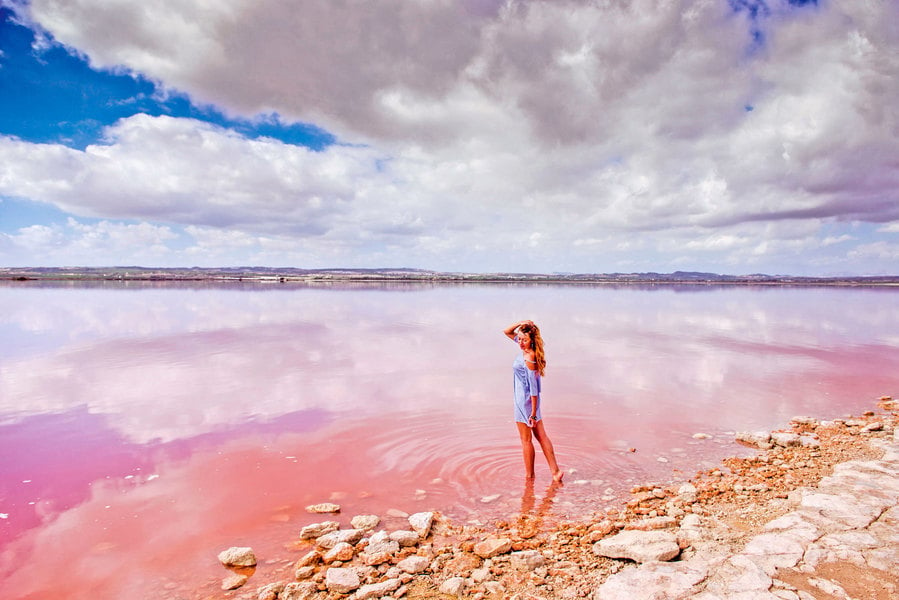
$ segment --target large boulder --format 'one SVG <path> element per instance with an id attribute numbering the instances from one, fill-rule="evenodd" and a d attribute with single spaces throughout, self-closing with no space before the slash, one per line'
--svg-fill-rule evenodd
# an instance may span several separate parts
<path id="1" fill-rule="evenodd" d="M 624 558 L 640 563 L 671 560 L 679 555 L 680 551 L 676 536 L 672 533 L 665 531 L 650 531 L 626 530 L 614 536 L 602 539 L 594 544 L 593 549 L 595 554 L 610 558 Z"/>

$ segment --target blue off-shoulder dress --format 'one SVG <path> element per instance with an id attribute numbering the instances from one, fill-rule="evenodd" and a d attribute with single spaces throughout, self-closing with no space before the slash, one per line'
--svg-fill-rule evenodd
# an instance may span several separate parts
<path id="1" fill-rule="evenodd" d="M 532 408 L 531 396 L 540 397 L 541 387 L 541 378 L 538 372 L 527 367 L 523 355 L 518 355 L 513 364 L 514 400 L 514 409 L 515 421 L 528 424 Z M 543 402 L 538 402 L 536 417 L 538 421 L 542 419 L 541 410 Z"/>

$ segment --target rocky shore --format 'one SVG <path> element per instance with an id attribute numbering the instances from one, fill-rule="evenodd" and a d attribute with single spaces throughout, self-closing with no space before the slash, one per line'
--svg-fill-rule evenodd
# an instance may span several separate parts
<path id="1" fill-rule="evenodd" d="M 298 531 L 303 554 L 282 581 L 252 586 L 256 558 L 250 548 L 229 548 L 218 556 L 225 568 L 221 597 L 245 600 L 366 600 L 378 598 L 567 599 L 625 600 L 693 598 L 799 600 L 828 599 L 887 600 L 899 597 L 899 473 L 899 432 L 896 428 L 899 407 L 890 397 L 881 397 L 875 410 L 858 417 L 828 421 L 799 416 L 780 432 L 739 432 L 736 440 L 759 449 L 756 456 L 726 459 L 721 465 L 676 485 L 648 485 L 634 488 L 627 504 L 578 522 L 544 523 L 540 516 L 524 515 L 483 528 L 458 526 L 436 513 L 418 513 L 407 517 L 408 529 L 382 530 L 378 515 L 357 515 L 345 522 L 337 505 L 325 504 L 306 507 L 324 518 Z"/>

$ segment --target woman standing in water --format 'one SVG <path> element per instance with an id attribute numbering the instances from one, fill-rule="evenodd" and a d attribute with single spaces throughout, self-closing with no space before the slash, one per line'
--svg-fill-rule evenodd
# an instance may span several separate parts
<path id="1" fill-rule="evenodd" d="M 544 353 L 543 342 L 538 327 L 531 321 L 527 320 L 511 325 L 504 331 L 505 335 L 517 343 L 522 351 L 513 364 L 514 386 L 514 404 L 515 418 L 521 441 L 527 479 L 532 480 L 535 476 L 534 470 L 535 452 L 532 438 L 536 438 L 545 456 L 555 482 L 561 482 L 563 475 L 556 462 L 553 445 L 546 432 L 542 420 L 540 390 L 546 363 Z"/>

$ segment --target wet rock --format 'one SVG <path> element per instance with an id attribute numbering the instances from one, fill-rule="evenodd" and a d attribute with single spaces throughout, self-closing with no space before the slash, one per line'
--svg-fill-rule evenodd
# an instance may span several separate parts
<path id="1" fill-rule="evenodd" d="M 382 582 L 364 585 L 357 590 L 353 597 L 356 600 L 369 600 L 373 598 L 380 598 L 388 595 L 398 589 L 401 585 L 400 579 L 388 579 Z"/>
<path id="2" fill-rule="evenodd" d="M 508 552 L 512 549 L 512 540 L 507 538 L 490 537 L 474 545 L 474 553 L 483 558 L 490 558 Z"/>
<path id="3" fill-rule="evenodd" d="M 358 529 L 348 529 L 331 532 L 316 539 L 316 544 L 321 547 L 327 549 L 332 548 L 339 543 L 343 542 L 351 544 L 356 544 L 362 539 L 364 532 Z"/>
<path id="4" fill-rule="evenodd" d="M 335 521 L 324 521 L 326 522 L 314 523 L 306 526 L 301 529 L 300 535 L 301 539 L 314 539 L 337 530 L 339 529 L 339 523 Z"/>
<path id="5" fill-rule="evenodd" d="M 312 550 L 299 559 L 294 567 L 299 568 L 313 565 L 321 561 L 322 555 L 318 550 Z"/>
<path id="6" fill-rule="evenodd" d="M 352 568 L 329 568 L 326 573 L 325 578 L 325 585 L 329 591 L 345 594 L 352 592 L 358 588 L 361 584 L 359 576 Z"/>
<path id="7" fill-rule="evenodd" d="M 667 561 L 677 557 L 680 551 L 676 536 L 669 532 L 661 531 L 649 531 L 627 530 L 616 535 L 599 541 L 593 547 L 593 551 L 596 555 L 611 558 L 625 558 L 641 563 L 653 561 Z"/>
<path id="8" fill-rule="evenodd" d="M 305 510 L 310 513 L 318 514 L 335 513 L 339 513 L 341 509 L 340 505 L 332 503 L 321 503 L 307 506 Z"/>
<path id="9" fill-rule="evenodd" d="M 429 535 L 434 519 L 434 512 L 419 512 L 408 517 L 408 521 L 413 530 L 419 535 L 421 539 L 425 539 Z"/>
<path id="10" fill-rule="evenodd" d="M 222 580 L 221 589 L 226 591 L 241 588 L 248 580 L 248 576 L 243 574 L 233 573 Z"/>
<path id="11" fill-rule="evenodd" d="M 377 527 L 380 523 L 380 518 L 376 515 L 357 515 L 352 518 L 350 522 L 352 527 L 355 529 L 359 529 L 365 531 L 370 531 Z"/>
<path id="12" fill-rule="evenodd" d="M 246 547 L 232 547 L 219 553 L 218 559 L 225 567 L 251 567 L 257 565 L 257 560 L 252 548 Z"/>
<path id="13" fill-rule="evenodd" d="M 406 573 L 415 574 L 421 573 L 427 569 L 431 561 L 426 557 L 414 555 L 415 556 L 410 556 L 398 562 L 396 566 Z"/>
<path id="14" fill-rule="evenodd" d="M 441 584 L 439 589 L 440 593 L 456 596 L 462 596 L 465 592 L 467 585 L 466 579 L 462 577 L 452 577 Z"/>

